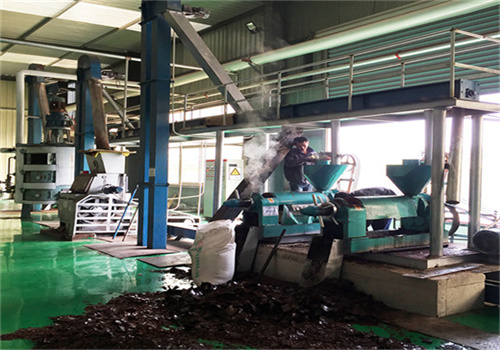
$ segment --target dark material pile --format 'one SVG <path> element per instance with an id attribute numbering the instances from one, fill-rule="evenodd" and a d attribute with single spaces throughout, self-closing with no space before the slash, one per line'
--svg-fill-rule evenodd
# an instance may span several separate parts
<path id="1" fill-rule="evenodd" d="M 383 338 L 371 334 L 358 332 L 350 326 L 355 323 L 368 324 L 375 322 L 369 315 L 377 312 L 383 305 L 373 301 L 370 297 L 354 290 L 350 284 L 329 280 L 311 288 L 302 288 L 294 284 L 279 283 L 235 282 L 217 286 L 207 285 L 183 290 L 173 289 L 162 292 L 124 295 L 113 299 L 106 304 L 88 306 L 84 315 L 55 317 L 53 326 L 18 330 L 14 333 L 2 336 L 2 341 L 21 338 L 34 340 L 36 347 L 56 349 L 65 348 L 91 349 L 118 348 L 228 348 L 273 348 L 368 349 L 412 349 L 417 347 L 406 341 Z"/>

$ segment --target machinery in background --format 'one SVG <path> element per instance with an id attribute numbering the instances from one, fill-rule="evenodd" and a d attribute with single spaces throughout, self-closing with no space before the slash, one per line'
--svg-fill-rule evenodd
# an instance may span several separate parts
<path id="1" fill-rule="evenodd" d="M 223 164 L 222 179 L 221 196 L 224 200 L 229 196 L 242 180 L 244 176 L 243 169 L 243 160 L 239 159 L 224 159 Z M 212 217 L 214 213 L 213 207 L 215 171 L 215 160 L 207 160 L 206 162 L 205 183 L 203 201 L 203 215 L 206 217 Z"/>
<path id="2" fill-rule="evenodd" d="M 329 161 L 320 161 L 313 165 L 304 166 L 304 174 L 318 192 L 292 192 L 253 194 L 247 199 L 231 199 L 225 202 L 224 206 L 244 208 L 242 224 L 236 228 L 236 239 L 238 246 L 239 259 L 237 267 L 239 271 L 249 271 L 251 267 L 259 242 L 270 242 L 278 240 L 282 242 L 310 242 L 312 237 L 320 235 L 321 231 L 320 221 L 310 216 L 303 214 L 299 211 L 305 207 L 312 206 L 320 202 L 329 202 L 338 191 L 330 189 L 346 169 L 347 165 L 329 164 Z M 283 229 L 285 232 L 282 236 Z"/>
<path id="3" fill-rule="evenodd" d="M 53 95 L 52 94 L 49 98 L 49 105 L 50 113 L 45 118 L 46 122 L 45 129 L 45 141 L 48 143 L 55 143 L 60 144 L 69 143 L 73 143 L 70 133 L 72 126 L 73 128 L 74 123 L 73 119 L 68 114 L 65 107 L 66 105 L 64 98 Z"/>
<path id="4" fill-rule="evenodd" d="M 126 150 L 90 150 L 85 152 L 91 173 L 85 172 L 76 177 L 69 191 L 61 191 L 58 202 L 59 216 L 61 225 L 57 231 L 66 239 L 70 240 L 93 237 L 97 234 L 113 234 L 119 225 L 119 233 L 128 232 L 134 234 L 137 229 L 134 218 L 137 218 L 134 214 L 137 209 L 138 203 L 130 200 L 130 195 L 127 191 L 128 185 L 128 178 L 125 172 L 125 158 L 131 152 Z"/>
<path id="5" fill-rule="evenodd" d="M 12 160 L 15 160 L 15 156 L 9 156 L 7 159 L 7 172 L 5 180 L 0 180 L 0 193 L 5 193 L 9 194 L 9 198 L 12 200 L 15 192 L 15 185 L 13 181 L 13 177 L 15 176 L 15 173 L 11 171 L 11 166 Z M 9 153 L 14 154 L 15 152 L 15 148 L 0 148 L 0 154 L 3 153 Z"/>
<path id="6" fill-rule="evenodd" d="M 69 137 L 69 131 L 74 122 L 65 111 L 65 102 L 64 98 L 52 95 L 50 101 L 50 114 L 45 115 L 43 128 L 44 144 L 17 144 L 16 149 L 16 173 L 15 202 L 25 204 L 39 204 L 48 205 L 57 203 L 57 196 L 60 191 L 70 187 L 74 178 L 74 148 Z"/>
<path id="7" fill-rule="evenodd" d="M 23 144 L 16 147 L 16 175 L 15 198 L 15 203 L 32 204 L 55 204 L 57 201 L 57 195 L 63 189 L 69 188 L 74 178 L 74 147 L 64 144 Z"/>

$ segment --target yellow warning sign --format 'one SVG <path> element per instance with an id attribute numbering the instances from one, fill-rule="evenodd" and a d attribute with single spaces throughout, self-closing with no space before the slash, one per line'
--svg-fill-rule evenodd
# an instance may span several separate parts
<path id="1" fill-rule="evenodd" d="M 231 171 L 230 175 L 235 176 L 241 175 L 237 168 L 235 168 Z"/>

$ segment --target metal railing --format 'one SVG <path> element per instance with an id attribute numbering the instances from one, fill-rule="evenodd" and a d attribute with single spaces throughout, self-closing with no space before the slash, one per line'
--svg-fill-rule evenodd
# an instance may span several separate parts
<path id="1" fill-rule="evenodd" d="M 236 84 L 255 109 L 275 109 L 276 118 L 280 119 L 280 108 L 287 104 L 297 103 L 303 95 L 309 92 L 309 101 L 321 99 L 347 96 L 348 110 L 352 110 L 352 99 L 355 94 L 436 82 L 450 81 L 450 98 L 455 96 L 455 79 L 473 79 L 500 76 L 500 70 L 496 69 L 497 63 L 490 63 L 494 68 L 482 66 L 476 62 L 486 59 L 479 53 L 500 45 L 500 34 L 480 35 L 453 28 L 449 30 L 444 30 L 394 42 L 383 46 L 346 55 L 342 55 L 311 63 L 297 66 L 266 74 L 250 79 L 236 81 L 230 84 Z M 173 98 L 172 105 L 181 107 L 173 109 L 170 119 L 177 122 L 204 117 L 201 112 L 210 107 L 221 107 L 218 115 L 222 115 L 224 126 L 230 112 L 226 93 L 220 94 L 218 85 L 211 88 L 188 93 L 182 96 Z M 225 92 L 227 86 L 221 85 Z M 195 118 L 195 111 L 200 114 Z"/>

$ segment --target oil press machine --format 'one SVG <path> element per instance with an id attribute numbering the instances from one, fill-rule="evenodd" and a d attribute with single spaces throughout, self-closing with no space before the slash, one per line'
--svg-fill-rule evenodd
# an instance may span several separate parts
<path id="1" fill-rule="evenodd" d="M 284 243 L 309 242 L 313 236 L 320 235 L 321 231 L 320 219 L 301 213 L 301 209 L 311 206 L 320 202 L 327 202 L 333 199 L 338 190 L 329 190 L 346 169 L 348 165 L 329 164 L 329 161 L 319 161 L 314 165 L 304 166 L 304 175 L 314 186 L 316 192 L 253 193 L 249 199 L 230 199 L 223 204 L 226 206 L 243 208 L 243 223 L 236 228 L 236 239 L 238 246 L 239 261 L 238 266 L 238 271 L 248 271 L 251 267 L 259 242 L 272 242 L 278 239 Z M 282 236 L 283 229 L 285 232 Z"/>
<path id="2" fill-rule="evenodd" d="M 385 196 L 355 196 L 329 189 L 341 175 L 345 169 L 345 165 L 326 164 L 304 165 L 304 175 L 319 192 L 297 192 L 253 194 L 250 199 L 232 199 L 223 204 L 229 206 L 238 206 L 244 208 L 243 224 L 236 228 L 237 242 L 239 244 L 238 271 L 249 271 L 253 263 L 259 242 L 275 242 L 279 239 L 281 243 L 300 242 L 311 242 L 307 259 L 318 258 L 326 263 L 334 240 L 341 240 L 342 244 L 341 253 L 353 253 L 407 247 L 422 246 L 430 243 L 430 196 L 420 192 L 429 182 L 431 175 L 431 166 L 420 164 L 419 160 L 404 160 L 402 165 L 387 165 L 387 175 L 402 192 L 402 196 L 395 195 Z M 399 228 L 379 230 L 368 230 L 368 226 L 375 220 L 391 220 L 399 220 Z"/>
<path id="3" fill-rule="evenodd" d="M 338 194 L 331 200 L 315 206 L 310 206 L 301 210 L 302 214 L 314 217 L 322 217 L 324 224 L 322 230 L 323 236 L 328 235 L 335 239 L 342 239 L 343 253 L 354 253 L 406 247 L 422 246 L 430 244 L 430 196 L 424 193 L 420 193 L 430 180 L 431 174 L 431 166 L 420 164 L 419 160 L 404 160 L 402 165 L 387 165 L 386 174 L 401 191 L 404 195 L 376 196 L 357 197 L 350 195 L 342 195 Z M 399 227 L 393 229 L 373 230 L 367 230 L 368 225 L 374 220 L 389 220 L 387 219 L 399 220 Z"/>

